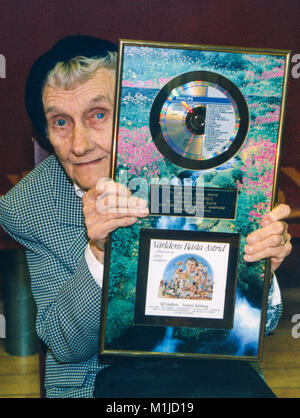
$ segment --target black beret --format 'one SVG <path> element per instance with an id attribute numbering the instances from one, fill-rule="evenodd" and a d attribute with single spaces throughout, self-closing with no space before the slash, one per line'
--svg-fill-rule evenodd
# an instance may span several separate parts
<path id="1" fill-rule="evenodd" d="M 42 87 L 47 75 L 55 66 L 59 62 L 66 62 L 75 57 L 82 56 L 89 58 L 97 57 L 101 58 L 106 56 L 108 52 L 117 52 L 117 45 L 109 41 L 85 35 L 72 35 L 64 38 L 58 41 L 49 51 L 38 58 L 32 66 L 28 76 L 25 88 L 25 104 L 28 115 L 37 133 L 36 138 L 41 146 L 48 151 L 52 151 L 51 145 L 47 139 L 45 129 L 46 125 L 46 121 L 43 109 L 42 96 Z"/>

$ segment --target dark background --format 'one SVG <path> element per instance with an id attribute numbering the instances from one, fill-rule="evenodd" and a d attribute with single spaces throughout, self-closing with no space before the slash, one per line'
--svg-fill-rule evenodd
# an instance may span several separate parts
<path id="1" fill-rule="evenodd" d="M 300 53 L 299 39 L 300 35 L 300 0 L 294 0 L 62 0 L 0 0 L 0 53 L 6 57 L 6 78 L 0 78 L 0 195 L 5 193 L 34 165 L 31 126 L 26 115 L 24 105 L 24 87 L 27 74 L 34 60 L 48 49 L 59 39 L 68 35 L 78 33 L 101 37 L 117 42 L 118 38 L 186 43 L 281 49 L 292 51 L 292 56 Z M 300 96 L 300 78 L 293 78 L 290 73 L 282 158 L 282 165 L 292 165 L 300 168 L 300 142 L 299 138 L 300 124 L 299 112 Z M 300 67 L 298 71 L 300 77 Z"/>

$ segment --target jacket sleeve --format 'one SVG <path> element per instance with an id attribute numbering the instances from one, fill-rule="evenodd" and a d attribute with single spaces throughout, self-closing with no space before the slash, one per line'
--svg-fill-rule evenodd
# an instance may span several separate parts
<path id="1" fill-rule="evenodd" d="M 69 274 L 57 293 L 51 290 L 51 282 L 54 276 L 51 272 L 55 269 L 59 275 L 66 275 L 65 270 L 55 259 L 42 260 L 43 267 L 40 267 L 41 259 L 37 254 L 27 251 L 28 264 L 32 283 L 33 294 L 36 301 L 38 309 L 36 324 L 37 333 L 51 351 L 58 362 L 67 363 L 87 361 L 96 354 L 98 350 L 101 302 L 101 288 L 91 275 L 83 254 L 80 259 L 77 267 L 73 274 Z M 42 276 L 44 284 L 39 285 Z"/>
<path id="2" fill-rule="evenodd" d="M 91 275 L 84 254 L 85 242 L 83 230 L 78 234 L 81 238 L 79 248 L 80 255 L 74 256 L 73 265 L 64 262 L 64 258 L 60 258 L 41 242 L 28 231 L 28 222 L 20 217 L 10 206 L 6 196 L 1 196 L 0 201 L 0 224 L 11 236 L 25 247 L 31 279 L 31 287 L 37 307 L 36 329 L 38 335 L 47 346 L 57 361 L 61 363 L 73 363 L 86 361 L 96 354 L 98 349 L 101 303 L 101 288 Z M 66 251 L 62 245 L 61 252 Z"/>

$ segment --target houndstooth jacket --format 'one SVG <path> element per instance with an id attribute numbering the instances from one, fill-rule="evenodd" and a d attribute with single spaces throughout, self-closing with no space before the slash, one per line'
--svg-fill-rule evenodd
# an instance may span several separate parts
<path id="1" fill-rule="evenodd" d="M 38 336 L 48 346 L 45 383 L 47 397 L 92 397 L 94 382 L 97 372 L 103 367 L 97 357 L 101 303 L 101 288 L 91 275 L 86 262 L 84 254 L 88 241 L 84 224 L 81 199 L 76 196 L 73 185 L 67 177 L 56 157 L 51 155 L 24 178 L 8 193 L 0 198 L 0 223 L 7 232 L 27 249 L 26 253 L 31 279 L 32 292 L 37 306 L 36 328 Z"/>
<path id="2" fill-rule="evenodd" d="M 97 354 L 99 333 L 101 304 L 101 288 L 91 275 L 84 255 L 88 240 L 84 223 L 81 199 L 75 194 L 72 182 L 69 180 L 56 157 L 51 155 L 25 177 L 10 191 L 0 198 L 0 223 L 7 232 L 25 247 L 31 279 L 32 292 L 37 306 L 36 331 L 38 335 L 48 348 L 46 363 L 46 372 L 45 385 L 47 397 L 93 397 L 94 383 L 96 375 L 106 364 L 100 362 Z M 269 298 L 269 308 L 266 320 L 266 334 L 272 332 L 276 326 L 281 312 L 281 306 L 271 307 L 271 298 Z"/>

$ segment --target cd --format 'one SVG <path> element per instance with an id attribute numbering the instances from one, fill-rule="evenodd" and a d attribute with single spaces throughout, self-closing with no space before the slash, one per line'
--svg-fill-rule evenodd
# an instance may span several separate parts
<path id="1" fill-rule="evenodd" d="M 202 170 L 212 168 L 220 165 L 232 158 L 238 151 L 246 138 L 249 126 L 249 112 L 246 100 L 236 85 L 226 78 L 216 73 L 205 71 L 195 71 L 181 74 L 170 81 L 160 90 L 152 104 L 150 115 L 150 129 L 153 140 L 157 148 L 168 160 L 181 167 L 188 169 Z"/>

